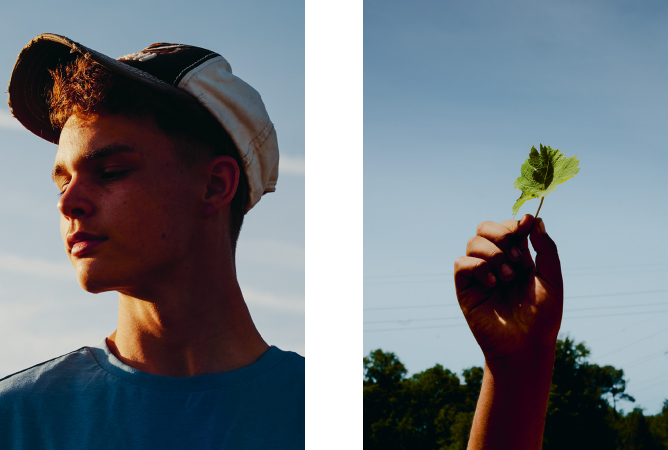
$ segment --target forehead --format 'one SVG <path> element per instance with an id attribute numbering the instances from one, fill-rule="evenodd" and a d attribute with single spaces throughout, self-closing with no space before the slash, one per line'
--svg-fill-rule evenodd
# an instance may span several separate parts
<path id="1" fill-rule="evenodd" d="M 106 156 L 115 152 L 107 152 L 103 155 L 99 154 L 101 150 L 111 148 L 130 150 L 147 158 L 155 157 L 168 158 L 173 152 L 172 142 L 166 134 L 162 132 L 152 120 L 144 118 L 100 113 L 94 113 L 84 116 L 74 115 L 69 118 L 62 129 L 55 161 L 55 166 L 66 166 L 74 163 L 79 160 L 86 160 L 96 156 Z"/>

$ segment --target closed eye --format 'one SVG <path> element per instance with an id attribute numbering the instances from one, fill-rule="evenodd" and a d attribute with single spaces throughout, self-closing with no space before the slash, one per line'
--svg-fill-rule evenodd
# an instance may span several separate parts
<path id="1" fill-rule="evenodd" d="M 114 181 L 122 178 L 127 175 L 130 170 L 129 169 L 111 168 L 107 168 L 100 174 L 100 178 L 104 181 Z"/>

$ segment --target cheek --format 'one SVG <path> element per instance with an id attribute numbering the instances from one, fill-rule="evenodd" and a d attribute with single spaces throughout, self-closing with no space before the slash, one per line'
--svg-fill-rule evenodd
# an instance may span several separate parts
<path id="1" fill-rule="evenodd" d="M 62 214 L 60 217 L 60 230 L 63 241 L 64 242 L 66 242 L 66 237 L 69 227 L 69 222 Z"/>
<path id="2" fill-rule="evenodd" d="M 131 195 L 123 196 L 114 206 L 108 204 L 106 210 L 113 215 L 112 220 L 117 231 L 123 234 L 123 240 L 130 243 L 138 249 L 150 249 L 158 252 L 168 250 L 164 247 L 183 245 L 182 239 L 188 230 L 188 214 L 181 205 L 180 201 L 172 193 L 163 191 L 153 192 L 136 190 Z"/>

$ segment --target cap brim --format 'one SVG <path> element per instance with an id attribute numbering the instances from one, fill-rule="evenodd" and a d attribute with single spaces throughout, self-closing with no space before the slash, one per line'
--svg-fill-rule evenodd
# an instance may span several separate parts
<path id="1" fill-rule="evenodd" d="M 137 69 L 77 43 L 63 36 L 46 33 L 36 37 L 20 52 L 12 73 L 8 89 L 9 98 L 8 103 L 13 114 L 30 132 L 57 145 L 61 130 L 52 126 L 49 117 L 49 108 L 47 104 L 47 96 L 54 82 L 48 69 L 54 69 L 59 65 L 70 62 L 82 55 L 100 64 L 114 72 L 187 101 L 196 101 L 191 95 L 141 70 Z"/>

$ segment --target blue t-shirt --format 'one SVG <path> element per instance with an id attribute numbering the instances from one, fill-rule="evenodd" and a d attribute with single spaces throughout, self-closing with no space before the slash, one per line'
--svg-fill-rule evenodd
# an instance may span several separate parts
<path id="1" fill-rule="evenodd" d="M 180 378 L 155 375 L 139 371 L 124 364 L 111 354 L 104 340 L 95 347 L 85 347 L 4 378 L 0 380 L 0 449 L 241 449 L 303 449 L 305 440 L 305 359 L 296 353 L 283 351 L 273 345 L 256 363 L 234 371 Z"/>

